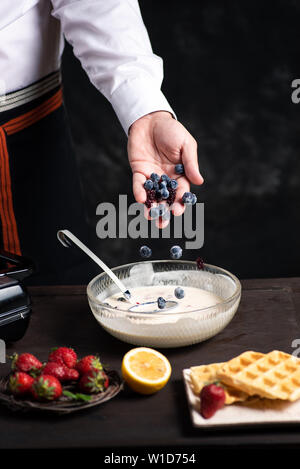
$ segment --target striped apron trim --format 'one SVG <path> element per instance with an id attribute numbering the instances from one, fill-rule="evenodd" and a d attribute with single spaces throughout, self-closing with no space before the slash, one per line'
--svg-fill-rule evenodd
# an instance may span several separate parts
<path id="1" fill-rule="evenodd" d="M 21 251 L 17 225 L 14 211 L 9 162 L 9 155 L 7 145 L 6 137 L 22 130 L 34 124 L 54 111 L 62 105 L 62 89 L 60 88 L 56 93 L 44 102 L 32 110 L 16 118 L 10 120 L 0 127 L 0 216 L 2 225 L 3 241 L 3 249 L 11 253 L 21 255 Z"/>

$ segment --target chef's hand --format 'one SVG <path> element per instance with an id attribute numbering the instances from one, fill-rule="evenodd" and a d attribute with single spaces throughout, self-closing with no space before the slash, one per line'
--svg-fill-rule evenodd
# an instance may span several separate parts
<path id="1" fill-rule="evenodd" d="M 146 202 L 146 192 L 143 185 L 153 172 L 159 175 L 166 174 L 173 179 L 177 179 L 178 185 L 176 199 L 172 207 L 173 214 L 177 216 L 181 215 L 184 211 L 184 205 L 180 203 L 183 193 L 190 190 L 190 183 L 201 185 L 204 181 L 199 171 L 197 153 L 197 144 L 195 140 L 182 124 L 175 120 L 169 112 L 163 111 L 158 111 L 146 115 L 134 122 L 130 128 L 128 142 L 128 153 L 129 161 L 133 174 L 133 192 L 137 202 L 142 203 Z M 183 163 L 185 171 L 185 175 L 175 175 L 175 165 L 179 163 Z"/>

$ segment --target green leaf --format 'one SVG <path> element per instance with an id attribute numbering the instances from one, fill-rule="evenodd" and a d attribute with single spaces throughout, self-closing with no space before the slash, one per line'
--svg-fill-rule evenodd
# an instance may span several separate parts
<path id="1" fill-rule="evenodd" d="M 70 397 L 71 399 L 76 400 L 90 401 L 92 397 L 92 396 L 86 394 L 78 393 L 73 393 L 67 390 L 64 390 L 63 393 L 66 397 Z"/>

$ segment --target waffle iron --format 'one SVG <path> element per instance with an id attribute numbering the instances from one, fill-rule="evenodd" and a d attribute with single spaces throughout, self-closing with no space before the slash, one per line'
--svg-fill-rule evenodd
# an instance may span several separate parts
<path id="1" fill-rule="evenodd" d="M 4 251 L 0 251 L 0 338 L 6 342 L 13 342 L 22 338 L 27 330 L 31 314 L 31 301 L 28 293 L 25 287 L 22 283 L 23 279 L 31 274 L 34 269 L 32 261 L 24 257 L 15 255 Z"/>

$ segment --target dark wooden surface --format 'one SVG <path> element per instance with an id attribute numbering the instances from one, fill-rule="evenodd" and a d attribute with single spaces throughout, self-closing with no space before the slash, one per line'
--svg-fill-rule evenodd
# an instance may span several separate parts
<path id="1" fill-rule="evenodd" d="M 182 369 L 202 363 L 227 360 L 233 356 L 250 349 L 266 352 L 277 348 L 289 353 L 293 352 L 292 341 L 300 337 L 300 280 L 296 278 L 286 279 L 264 279 L 244 281 L 241 304 L 235 317 L 225 330 L 212 339 L 194 346 L 176 349 L 162 349 L 169 359 L 174 370 L 167 386 L 157 394 L 148 397 L 136 395 L 127 389 L 111 401 L 98 408 L 89 410 L 80 414 L 63 417 L 55 417 L 14 413 L 0 406 L 0 425 L 1 431 L 0 448 L 104 448 L 111 449 L 119 447 L 134 448 L 146 446 L 171 447 L 183 450 L 188 447 L 202 448 L 215 447 L 286 445 L 300 445 L 300 426 L 272 427 L 205 431 L 192 428 L 181 375 Z M 71 345 L 82 355 L 98 352 L 103 362 L 120 371 L 122 357 L 132 346 L 111 337 L 97 323 L 89 309 L 84 287 L 32 287 L 30 291 L 34 302 L 34 311 L 29 328 L 24 338 L 8 348 L 8 353 L 29 351 L 46 361 L 48 351 L 52 346 Z M 1 376 L 7 372 L 9 364 L 1 364 Z"/>

